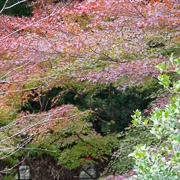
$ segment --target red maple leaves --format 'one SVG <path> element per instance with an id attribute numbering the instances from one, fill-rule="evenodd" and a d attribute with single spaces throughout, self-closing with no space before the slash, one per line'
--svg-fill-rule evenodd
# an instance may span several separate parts
<path id="1" fill-rule="evenodd" d="M 154 1 L 143 6 L 140 4 L 140 0 L 133 1 L 127 0 L 100 0 L 92 1 L 88 0 L 78 4 L 64 4 L 58 3 L 54 5 L 46 3 L 46 6 L 34 6 L 33 16 L 28 18 L 24 17 L 20 18 L 1 15 L 0 20 L 0 99 L 3 103 L 18 108 L 22 102 L 22 92 L 29 92 L 33 89 L 41 88 L 45 90 L 58 86 L 66 87 L 66 85 L 70 84 L 73 80 L 78 83 L 89 82 L 89 84 L 103 84 L 114 83 L 121 90 L 129 86 L 140 85 L 149 78 L 156 77 L 159 73 L 154 67 L 164 59 L 152 56 L 152 49 L 149 50 L 147 46 L 147 39 L 161 34 L 161 30 L 168 33 L 177 30 L 180 22 L 180 16 L 178 0 L 166 1 L 161 2 L 159 1 Z M 40 129 L 35 129 L 39 132 L 46 131 L 55 121 L 41 119 L 42 118 L 49 115 L 56 119 L 55 114 L 58 109 L 53 109 L 47 113 L 42 114 L 40 120 L 45 123 Z M 59 116 L 65 117 L 62 108 L 69 108 L 69 106 L 61 106 Z M 17 102 L 12 105 L 9 101 Z M 38 124 L 39 117 L 35 120 Z"/>

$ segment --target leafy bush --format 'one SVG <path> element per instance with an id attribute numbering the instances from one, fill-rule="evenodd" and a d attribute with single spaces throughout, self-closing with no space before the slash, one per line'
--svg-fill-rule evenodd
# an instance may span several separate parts
<path id="1" fill-rule="evenodd" d="M 157 138 L 149 132 L 149 127 L 134 127 L 132 126 L 125 129 L 127 130 L 119 136 L 120 147 L 118 151 L 114 153 L 110 162 L 105 173 L 106 174 L 111 174 L 115 172 L 119 174 L 121 174 L 127 171 L 127 170 L 132 169 L 135 163 L 134 158 L 127 156 L 134 151 L 134 147 L 138 144 L 142 144 L 146 143 L 149 145 L 156 144 L 157 142 Z"/>
<path id="2" fill-rule="evenodd" d="M 136 163 L 135 169 L 137 174 L 130 178 L 131 180 L 136 179 L 151 180 L 149 179 L 156 180 L 165 180 L 163 179 L 175 180 L 180 178 L 179 170 L 180 172 L 180 163 L 179 165 L 180 157 L 180 137 L 179 133 L 180 121 L 179 122 L 180 114 L 180 95 L 179 97 L 180 89 L 180 80 L 174 81 L 175 82 L 170 81 L 170 77 L 166 74 L 161 74 L 158 79 L 160 84 L 166 89 L 172 93 L 172 97 L 171 99 L 172 103 L 167 105 L 164 110 L 157 108 L 152 112 L 150 117 L 144 120 L 141 115 L 140 111 L 136 110 L 135 115 L 133 115 L 133 124 L 137 126 L 138 125 L 150 126 L 150 133 L 154 135 L 159 139 L 159 143 L 155 146 L 150 146 L 147 144 L 143 145 L 139 144 L 134 152 L 129 155 L 134 158 Z M 162 72 L 169 72 L 169 70 L 180 75 L 180 70 L 179 66 L 180 62 L 180 58 L 174 59 L 171 54 L 170 62 L 166 63 L 161 63 L 156 67 Z"/>

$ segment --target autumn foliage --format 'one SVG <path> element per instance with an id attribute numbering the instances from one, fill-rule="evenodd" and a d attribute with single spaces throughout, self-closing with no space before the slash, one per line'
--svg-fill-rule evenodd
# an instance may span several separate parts
<path id="1" fill-rule="evenodd" d="M 150 1 L 134 0 L 86 0 L 80 3 L 68 1 L 64 3 L 59 2 L 55 3 L 48 1 L 44 4 L 43 1 L 32 1 L 33 8 L 32 17 L 16 17 L 0 14 L 0 111 L 6 110 L 11 123 L 1 127 L 0 144 L 0 148 L 13 147 L 10 153 L 14 153 L 17 151 L 17 142 L 12 138 L 21 136 L 24 141 L 18 148 L 20 151 L 23 146 L 31 142 L 35 143 L 44 142 L 39 144 L 45 147 L 54 144 L 62 150 L 75 144 L 79 147 L 82 142 L 84 148 L 87 143 L 92 148 L 96 147 L 92 140 L 96 141 L 96 136 L 100 138 L 97 140 L 102 146 L 92 152 L 90 151 L 82 155 L 77 155 L 80 160 L 79 164 L 73 167 L 78 167 L 84 160 L 89 155 L 99 161 L 106 161 L 108 156 L 110 156 L 110 152 L 106 151 L 105 145 L 101 139 L 109 143 L 112 137 L 106 139 L 96 132 L 93 126 L 93 121 L 100 121 L 97 117 L 96 110 L 91 107 L 86 106 L 86 110 L 79 110 L 75 104 L 63 104 L 63 98 L 66 94 L 71 93 L 83 103 L 84 95 L 89 93 L 92 97 L 101 88 L 108 88 L 112 86 L 118 91 L 122 91 L 135 86 L 143 87 L 143 84 L 157 78 L 159 72 L 154 67 L 162 61 L 167 61 L 167 57 L 160 54 L 160 48 L 178 45 L 179 38 L 180 12 L 179 0 Z M 68 168 L 73 168 L 61 156 L 59 162 L 67 163 Z M 9 152 L 0 153 L 1 159 L 9 155 Z M 59 88 L 59 93 L 54 91 Z M 96 107 L 99 111 L 102 107 Z"/>

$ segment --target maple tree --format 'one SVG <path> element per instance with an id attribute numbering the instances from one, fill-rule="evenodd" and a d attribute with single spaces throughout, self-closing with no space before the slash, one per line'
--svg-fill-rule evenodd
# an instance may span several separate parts
<path id="1" fill-rule="evenodd" d="M 32 17 L 14 17 L 1 14 L 0 23 L 0 103 L 0 117 L 2 125 L 0 134 L 1 140 L 0 146 L 4 151 L 0 153 L 1 159 L 5 158 L 24 148 L 24 146 L 32 142 L 36 144 L 42 141 L 41 146 L 47 147 L 53 143 L 59 148 L 58 142 L 63 146 L 64 138 L 69 142 L 68 147 L 72 144 L 78 142 L 74 148 L 83 147 L 89 143 L 92 148 L 97 146 L 92 144 L 93 140 L 97 141 L 96 136 L 100 137 L 99 144 L 103 147 L 94 148 L 94 152 L 90 152 L 92 157 L 102 161 L 111 153 L 102 149 L 107 146 L 100 141 L 111 142 L 113 134 L 108 137 L 103 137 L 94 130 L 93 125 L 94 119 L 104 121 L 96 114 L 96 109 L 104 109 L 103 105 L 95 108 L 91 106 L 91 100 L 100 92 L 105 89 L 110 90 L 109 97 L 113 94 L 113 87 L 118 91 L 122 91 L 135 86 L 142 87 L 144 83 L 150 82 L 158 77 L 159 73 L 155 66 L 163 61 L 167 61 L 167 57 L 161 55 L 161 48 L 179 47 L 179 22 L 180 24 L 179 0 L 150 1 L 149 3 L 138 0 L 133 1 L 129 0 L 87 0 L 80 3 L 73 1 L 67 1 L 67 3 L 55 3 L 38 0 L 32 3 L 33 8 Z M 72 93 L 74 99 L 78 99 L 82 104 L 86 105 L 86 110 L 80 110 L 74 105 L 64 104 L 63 103 L 65 95 Z M 84 158 L 89 155 L 87 151 L 81 158 L 81 154 L 77 155 L 80 161 L 71 168 L 80 166 Z M 67 159 L 62 159 L 70 152 L 64 151 L 64 157 L 59 157 L 61 162 L 69 166 Z M 112 120 L 115 120 L 115 115 L 111 98 L 110 97 L 109 103 L 112 110 Z M 23 143 L 19 144 L 14 140 L 14 136 L 20 138 Z M 90 97 L 88 103 L 84 100 L 87 93 Z M 51 142 L 57 134 L 61 141 L 58 138 Z M 48 135 L 52 135 L 53 139 L 47 138 Z M 109 121 L 112 126 L 114 122 Z M 51 98 L 49 94 L 53 94 Z"/>

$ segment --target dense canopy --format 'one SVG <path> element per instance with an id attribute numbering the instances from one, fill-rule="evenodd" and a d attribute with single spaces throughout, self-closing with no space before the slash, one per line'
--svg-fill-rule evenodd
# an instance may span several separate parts
<path id="1" fill-rule="evenodd" d="M 113 169 L 110 162 L 114 160 L 116 164 L 133 151 L 133 146 L 142 143 L 157 143 L 156 134 L 151 135 L 146 127 L 144 139 L 140 137 L 144 133 L 144 129 L 136 129 L 131 123 L 133 111 L 140 109 L 146 118 L 158 106 L 163 108 L 168 102 L 172 92 L 165 91 L 163 87 L 168 87 L 164 84 L 157 81 L 163 82 L 164 78 L 179 82 L 178 66 L 176 62 L 180 53 L 180 30 L 180 0 L 152 0 L 148 1 L 138 0 L 111 0 L 55 1 L 49 0 L 23 1 L 16 5 L 16 1 L 9 1 L 7 5 L 6 1 L 0 4 L 0 120 L 0 159 L 10 170 L 19 165 L 19 160 L 26 156 L 30 158 L 45 154 L 52 157 L 60 164 L 70 169 L 80 168 L 86 161 L 86 157 L 91 157 L 93 162 L 98 166 L 103 166 L 99 170 L 102 174 L 123 173 L 132 168 L 134 162 L 131 158 L 125 167 L 114 165 Z M 21 8 L 21 14 L 13 14 L 13 11 L 8 12 L 10 6 Z M 119 148 L 124 157 L 114 158 L 113 154 L 117 153 Z M 171 59 L 176 59 L 165 69 L 169 57 L 172 53 Z M 162 71 L 166 72 L 168 77 L 159 76 Z M 173 94 L 179 92 L 178 84 Z M 2 164 L 1 172 L 7 172 Z M 161 62 L 160 70 L 155 67 Z M 132 146 L 128 144 L 134 142 Z M 29 149 L 28 154 L 25 149 Z M 108 170 L 104 171 L 105 166 Z M 14 159 L 9 163 L 11 158 Z"/>

